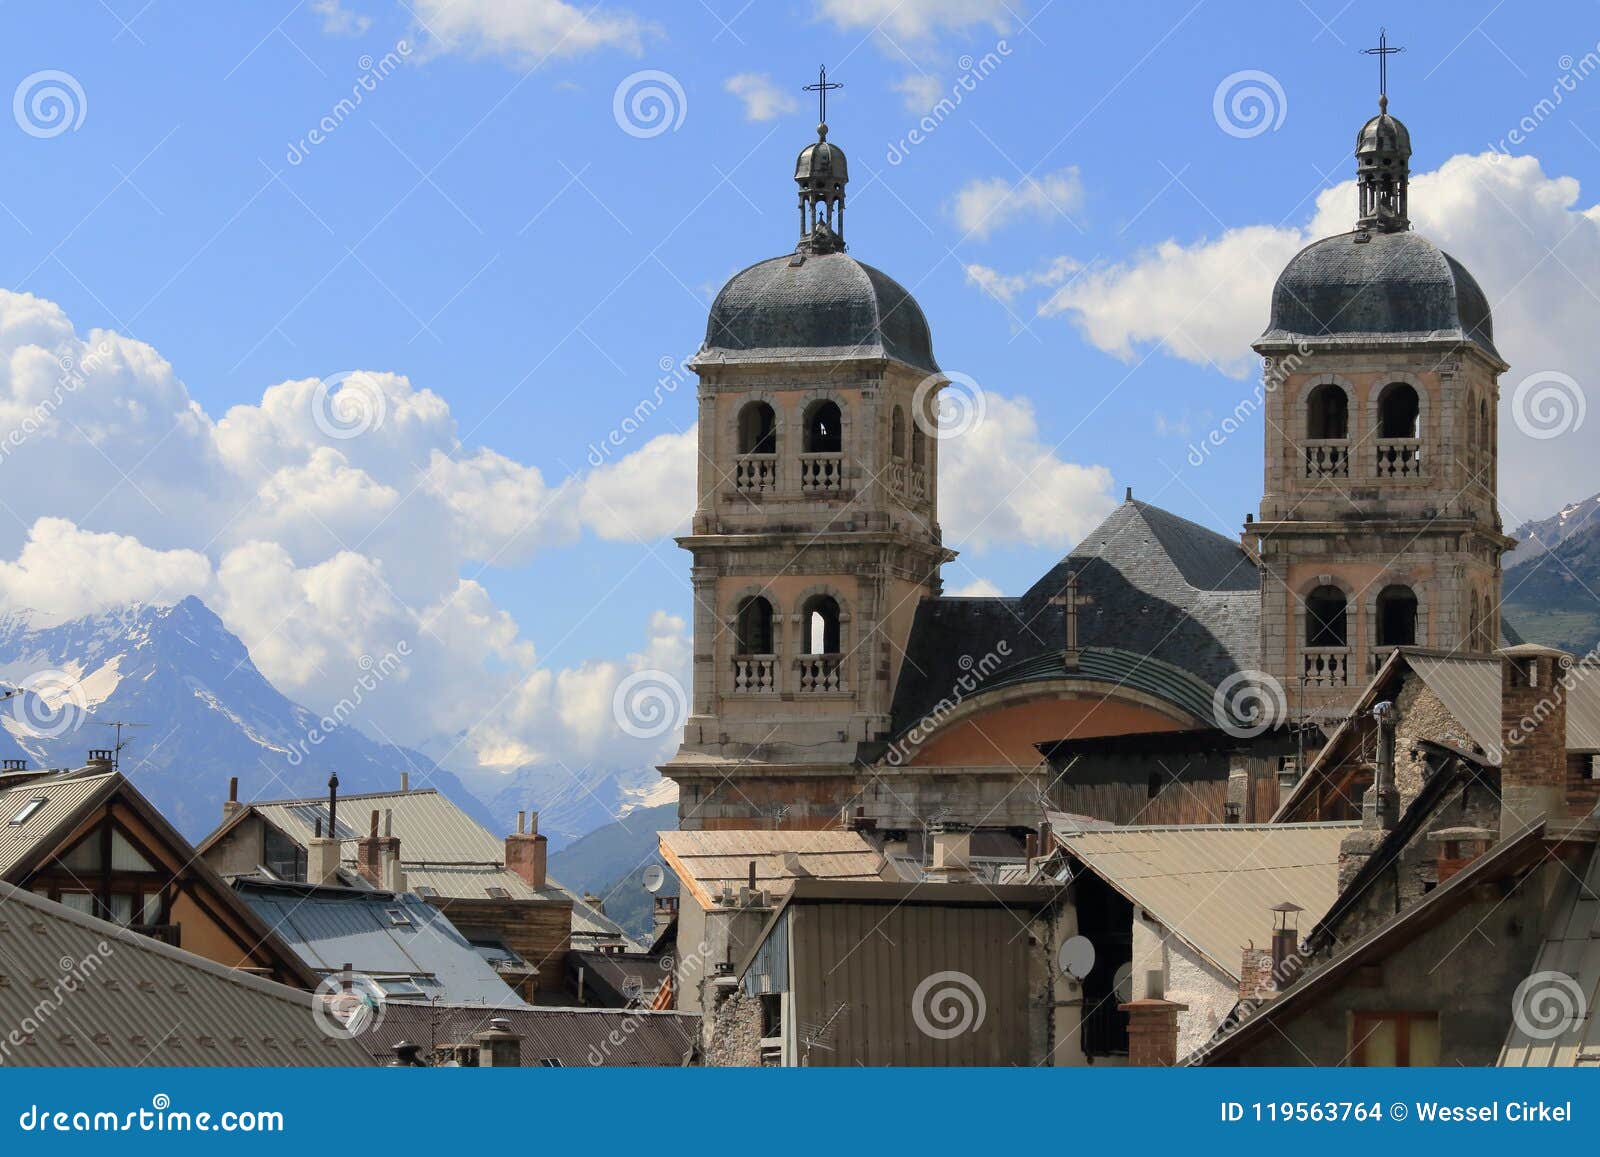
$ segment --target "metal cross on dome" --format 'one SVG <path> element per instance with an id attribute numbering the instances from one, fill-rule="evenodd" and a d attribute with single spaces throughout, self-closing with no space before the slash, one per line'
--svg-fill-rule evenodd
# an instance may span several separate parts
<path id="1" fill-rule="evenodd" d="M 1380 28 L 1379 46 L 1360 50 L 1362 54 L 1378 56 L 1380 68 L 1380 98 L 1386 102 L 1386 76 L 1387 56 L 1405 51 L 1404 47 L 1391 47 L 1387 45 L 1386 28 Z"/>
<path id="2" fill-rule="evenodd" d="M 819 96 L 819 123 L 826 124 L 826 92 L 842 89 L 843 83 L 827 82 L 825 65 L 819 67 L 819 78 L 818 83 L 804 86 L 802 90 L 807 92 L 816 91 Z"/>

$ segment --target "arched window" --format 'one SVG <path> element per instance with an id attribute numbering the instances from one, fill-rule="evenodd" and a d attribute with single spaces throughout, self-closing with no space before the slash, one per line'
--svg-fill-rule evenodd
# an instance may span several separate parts
<path id="1" fill-rule="evenodd" d="M 754 401 L 744 406 L 739 413 L 738 426 L 739 454 L 776 454 L 776 424 L 774 409 L 766 402 Z"/>
<path id="2" fill-rule="evenodd" d="M 1314 388 L 1308 399 L 1307 412 L 1307 437 L 1313 439 L 1348 439 L 1348 399 L 1343 389 L 1334 383 L 1325 383 Z"/>
<path id="3" fill-rule="evenodd" d="M 1391 585 L 1381 590 L 1376 601 L 1376 642 L 1378 646 L 1415 646 L 1417 641 L 1417 620 L 1418 602 L 1413 590 L 1403 585 Z"/>
<path id="4" fill-rule="evenodd" d="M 839 406 L 831 400 L 824 400 L 813 405 L 807 413 L 805 425 L 805 439 L 804 452 L 809 453 L 839 453 L 842 448 L 842 416 Z"/>
<path id="5" fill-rule="evenodd" d="M 912 461 L 914 465 L 921 466 L 925 464 L 926 450 L 926 441 L 924 432 L 920 425 L 913 423 L 911 435 L 911 443 Z"/>
<path id="6" fill-rule="evenodd" d="M 1348 646 L 1347 621 L 1347 600 L 1345 594 L 1335 586 L 1323 585 L 1313 590 L 1306 600 L 1306 645 L 1310 647 L 1342 648 Z"/>
<path id="7" fill-rule="evenodd" d="M 1394 382 L 1385 387 L 1379 398 L 1379 438 L 1414 439 L 1420 437 L 1420 401 L 1415 389 L 1406 382 Z"/>
<path id="8" fill-rule="evenodd" d="M 736 618 L 736 648 L 739 655 L 766 655 L 774 653 L 773 624 L 773 613 L 771 605 L 765 597 L 751 595 L 740 602 Z"/>
<path id="9" fill-rule="evenodd" d="M 1486 400 L 1480 400 L 1479 413 L 1479 446 L 1486 451 L 1491 449 L 1492 439 L 1490 419 Z"/>
<path id="10" fill-rule="evenodd" d="M 891 419 L 891 454 L 894 459 L 905 459 L 905 423 L 904 412 L 901 407 L 896 406 L 893 411 Z"/>
<path id="11" fill-rule="evenodd" d="M 1494 650 L 1498 642 L 1494 625 L 1494 610 L 1490 597 L 1487 593 L 1481 596 L 1481 645 L 1480 649 L 1487 652 Z"/>
<path id="12" fill-rule="evenodd" d="M 803 631 L 803 653 L 810 655 L 835 655 L 841 653 L 840 610 L 837 601 L 829 595 L 819 595 L 807 600 L 802 610 Z"/>

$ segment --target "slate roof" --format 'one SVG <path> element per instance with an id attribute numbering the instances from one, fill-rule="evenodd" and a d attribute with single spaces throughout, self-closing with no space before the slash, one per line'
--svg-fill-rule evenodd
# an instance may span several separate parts
<path id="1" fill-rule="evenodd" d="M 1209 720 L 1213 690 L 1231 673 L 1258 668 L 1259 574 L 1240 544 L 1150 504 L 1129 498 L 1020 598 L 944 598 L 923 600 L 917 608 L 891 711 L 896 735 L 918 722 L 958 688 L 964 676 L 1003 641 L 1010 649 L 1009 657 L 973 694 L 1019 683 L 1064 677 L 1065 607 L 1049 601 L 1064 590 L 1068 572 L 1077 571 L 1080 597 L 1078 637 L 1083 654 L 1073 676 L 1135 687 Z"/>
<path id="2" fill-rule="evenodd" d="M 547 1067 L 552 1060 L 564 1067 L 627 1066 L 678 1067 L 693 1050 L 700 1023 L 698 1014 L 647 1010 L 527 1007 L 510 1010 L 443 1004 L 429 1006 L 390 1004 L 376 1028 L 356 1039 L 379 1061 L 388 1062 L 396 1045 L 404 1040 L 420 1045 L 426 1057 L 435 1048 L 471 1043 L 473 1034 L 487 1027 L 490 1018 L 504 1019 L 521 1038 L 520 1055 L 522 1067 Z"/>
<path id="3" fill-rule="evenodd" d="M 710 311 L 704 344 L 694 360 L 695 365 L 776 361 L 837 360 L 852 358 L 892 358 L 929 373 L 937 372 L 927 319 L 911 294 L 887 275 L 845 253 L 807 254 L 796 252 L 757 263 L 735 275 L 720 291 Z"/>
<path id="4" fill-rule="evenodd" d="M 423 991 L 416 999 L 433 999 L 516 1008 L 524 1004 L 440 910 L 413 895 L 242 879 L 233 885 L 243 900 L 318 973 L 324 976 L 349 968 L 375 978 L 406 978 Z"/>
<path id="5" fill-rule="evenodd" d="M 356 1042 L 327 1036 L 317 1028 L 311 994 L 211 962 L 0 882 L 0 979 L 0 1022 L 20 1033 L 27 1022 L 38 1026 L 19 1041 L 0 1039 L 0 1063 L 10 1066 L 365 1066 L 371 1058 Z M 61 989 L 71 976 L 74 990 Z"/>
<path id="6" fill-rule="evenodd" d="M 1308 338 L 1355 344 L 1400 341 L 1474 342 L 1497 361 L 1490 308 L 1483 290 L 1461 264 L 1413 230 L 1352 232 L 1321 239 L 1303 249 L 1282 271 L 1273 289 L 1269 327 L 1256 344 L 1258 349 Z"/>
<path id="7" fill-rule="evenodd" d="M 1337 897 L 1337 866 L 1341 841 L 1361 826 L 1356 823 L 1317 823 L 1286 825 L 1207 825 L 1058 830 L 1055 834 L 1060 847 L 1233 979 L 1239 979 L 1243 947 L 1268 944 L 1272 925 L 1271 906 L 1287 900 L 1300 905 L 1309 920 L 1319 919 Z"/>

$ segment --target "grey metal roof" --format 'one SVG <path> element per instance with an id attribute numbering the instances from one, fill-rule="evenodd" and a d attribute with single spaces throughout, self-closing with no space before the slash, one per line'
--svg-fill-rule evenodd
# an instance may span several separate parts
<path id="1" fill-rule="evenodd" d="M 1244 946 L 1269 943 L 1273 905 L 1288 900 L 1301 906 L 1307 926 L 1321 918 L 1337 897 L 1337 867 L 1340 842 L 1360 826 L 1351 822 L 1286 825 L 1219 825 L 1072 830 L 1056 834 L 1059 846 L 1233 979 L 1238 980 Z"/>
<path id="2" fill-rule="evenodd" d="M 358 1039 L 378 1060 L 387 1062 L 395 1045 L 405 1040 L 421 1046 L 425 1055 L 438 1048 L 471 1043 L 473 1034 L 486 1028 L 491 1018 L 504 1019 L 521 1038 L 520 1053 L 522 1067 L 540 1067 L 554 1061 L 565 1067 L 681 1066 L 692 1051 L 701 1021 L 697 1014 L 627 1009 L 529 1007 L 507 1010 L 447 1004 L 426 1006 L 390 1004 L 376 1028 Z"/>
<path id="3" fill-rule="evenodd" d="M 1488 298 L 1464 266 L 1411 229 L 1389 232 L 1350 232 L 1316 241 L 1297 254 L 1278 277 L 1271 299 L 1271 321 L 1256 347 L 1286 344 L 1302 339 L 1320 339 L 1357 344 L 1394 341 L 1474 342 L 1497 360 Z"/>
<path id="4" fill-rule="evenodd" d="M 811 360 L 835 361 L 852 358 L 892 358 L 929 373 L 937 372 L 928 324 L 921 309 L 909 292 L 888 276 L 845 253 L 809 254 L 796 252 L 760 262 L 735 275 L 720 291 L 710 311 L 704 343 L 694 364 Z"/>
<path id="5" fill-rule="evenodd" d="M 1552 931 L 1543 944 L 1531 972 L 1528 990 L 1516 1011 L 1529 1013 L 1512 1017 L 1512 1024 L 1498 1063 L 1504 1067 L 1600 1067 L 1600 1017 L 1596 1017 L 1600 999 L 1600 848 L 1591 855 L 1583 880 L 1569 885 L 1568 897 L 1555 914 Z M 1549 1017 L 1550 1012 L 1575 1012 L 1564 1031 L 1553 1037 L 1539 1030 L 1559 1028 Z"/>
<path id="6" fill-rule="evenodd" d="M 320 974 L 328 975 L 346 968 L 374 977 L 394 976 L 412 979 L 428 998 L 515 1008 L 524 1004 L 440 910 L 410 894 L 271 883 L 242 879 L 234 887 L 245 902 Z"/>
<path id="7" fill-rule="evenodd" d="M 31 776 L 0 790 L 0 876 L 4 876 L 32 853 L 37 846 L 78 814 L 86 803 L 110 789 L 116 773 L 110 770 L 90 772 L 80 771 Z M 20 824 L 13 826 L 11 822 L 34 798 L 43 798 L 46 802 Z"/>
<path id="8" fill-rule="evenodd" d="M 1258 668 L 1259 573 L 1239 543 L 1149 504 L 1128 498 L 1020 598 L 924 598 L 917 609 L 893 703 L 893 730 L 898 733 L 916 724 L 957 688 L 975 661 L 1005 642 L 1011 655 L 968 699 L 999 687 L 1066 676 L 1060 657 L 1065 637 L 1065 607 L 1052 601 L 1065 589 L 1068 572 L 1077 572 L 1079 593 L 1078 638 L 1084 653 L 1072 676 L 1145 691 L 1209 722 L 1213 689 L 1234 672 Z"/>
<path id="9" fill-rule="evenodd" d="M 1406 662 L 1438 696 L 1452 716 L 1482 749 L 1491 763 L 1498 764 L 1501 759 L 1501 664 L 1497 656 L 1458 656 L 1424 652 L 1406 653 Z M 1566 699 L 1567 719 L 1566 745 L 1571 752 L 1600 752 L 1600 670 L 1588 664 L 1573 668 L 1578 674 Z"/>
<path id="10" fill-rule="evenodd" d="M 0 1039 L 0 1057 L 5 1065 L 48 1066 L 366 1066 L 372 1061 L 355 1041 L 331 1038 L 316 1027 L 312 994 L 240 972 L 79 913 L 0 882 L 0 1023 L 23 1034 L 20 1045 Z"/>
<path id="11" fill-rule="evenodd" d="M 504 865 L 505 841 L 491 833 L 446 796 L 433 788 L 340 796 L 341 863 L 355 866 L 359 828 L 364 829 L 371 810 L 386 813 L 392 834 L 400 840 L 400 855 L 409 887 L 432 887 L 440 897 L 450 899 L 486 899 L 489 887 L 504 888 L 510 899 L 565 901 L 573 905 L 573 934 L 598 939 L 626 939 L 621 927 L 561 883 L 547 877 L 545 889 L 535 889 Z M 314 835 L 316 822 L 327 815 L 325 797 L 260 802 L 249 807 L 304 848 Z"/>

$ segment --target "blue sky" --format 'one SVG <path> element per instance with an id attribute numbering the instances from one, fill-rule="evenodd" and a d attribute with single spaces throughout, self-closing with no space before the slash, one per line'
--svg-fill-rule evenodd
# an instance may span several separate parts
<path id="1" fill-rule="evenodd" d="M 69 73 L 81 91 L 82 123 L 61 132 L 0 131 L 0 285 L 56 303 L 80 336 L 100 326 L 150 345 L 209 419 L 261 401 L 268 385 L 355 370 L 389 371 L 446 405 L 463 460 L 486 449 L 536 471 L 548 487 L 588 472 L 587 453 L 701 337 L 710 296 L 733 271 L 793 246 L 792 156 L 813 136 L 813 98 L 798 91 L 822 62 L 845 88 L 830 101 L 831 136 L 851 157 L 848 237 L 853 253 L 910 287 L 929 316 L 939 361 L 993 395 L 1051 462 L 1104 469 L 1062 482 L 1060 518 L 1027 511 L 1005 532 L 974 531 L 948 581 L 1021 591 L 1129 484 L 1141 496 L 1230 534 L 1259 497 L 1262 432 L 1252 424 L 1196 469 L 1187 449 L 1249 390 L 1248 338 L 1263 326 L 1272 270 L 1243 268 L 1230 286 L 1185 285 L 1185 260 L 1226 267 L 1235 230 L 1268 229 L 1274 257 L 1316 220 L 1350 223 L 1354 203 L 1316 197 L 1351 176 L 1354 131 L 1375 108 L 1376 65 L 1359 54 L 1385 21 L 1406 52 L 1391 63 L 1392 109 L 1412 127 L 1418 174 L 1490 150 L 1600 42 L 1595 4 L 1540 4 L 1538 13 L 1491 3 L 1129 3 L 1093 7 L 1000 0 L 614 3 L 583 11 L 551 0 L 228 4 L 199 10 L 162 0 L 6 8 L 0 75 L 10 86 L 43 69 Z M 1513 366 L 1583 376 L 1594 365 L 1581 317 L 1600 302 L 1582 281 L 1594 252 L 1591 175 L 1600 164 L 1600 79 L 1580 78 L 1510 153 L 1532 162 L 1440 175 L 1432 218 L 1494 299 L 1520 293 L 1497 318 Z M 688 614 L 687 561 L 657 524 L 602 539 L 588 523 L 549 541 L 461 563 L 551 668 L 615 660 L 641 649 L 653 613 Z M 82 532 L 131 536 L 151 550 L 216 554 L 170 502 L 156 519 L 86 493 L 20 502 L 0 555 L 17 559 L 36 516 L 60 516 Z M 1561 463 L 1555 475 L 1504 487 L 1508 527 L 1600 488 L 1600 472 L 1573 438 L 1507 449 L 1507 468 Z M 643 69 L 669 74 L 681 123 L 653 136 L 627 133 L 613 113 L 618 84 Z M 1213 108 L 1220 84 L 1245 70 L 1270 74 L 1271 127 L 1222 126 Z M 133 484 L 174 446 L 90 429 L 74 425 Z M 392 571 L 439 549 L 402 504 L 379 517 Z M 987 54 L 996 63 L 918 145 L 902 147 L 930 104 Z M 626 449 L 694 425 L 693 389 L 679 390 Z M 387 53 L 399 61 L 318 144 L 307 136 Z M 281 540 L 301 568 L 331 555 L 290 530 Z M 345 678 L 337 671 L 301 681 L 313 701 Z"/>

